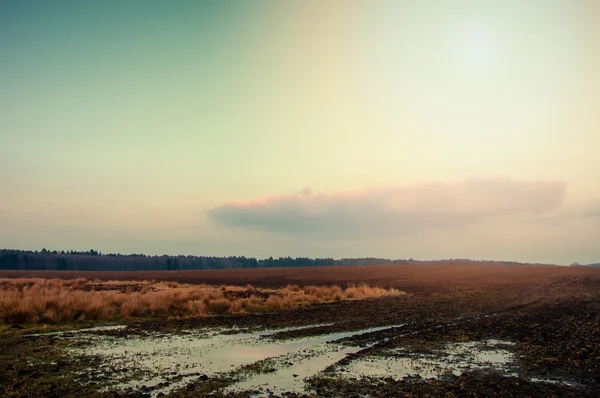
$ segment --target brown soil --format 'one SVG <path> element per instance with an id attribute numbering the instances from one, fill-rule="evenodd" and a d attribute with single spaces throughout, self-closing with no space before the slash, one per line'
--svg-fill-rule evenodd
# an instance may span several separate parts
<path id="1" fill-rule="evenodd" d="M 262 287 L 280 287 L 289 284 L 309 285 L 338 284 L 343 285 L 363 283 L 396 288 L 411 292 L 425 291 L 430 292 L 458 288 L 462 289 L 479 288 L 501 288 L 505 286 L 540 287 L 560 280 L 567 281 L 582 280 L 600 287 L 600 269 L 580 267 L 538 266 L 374 266 L 332 266 L 323 267 L 213 270 L 175 271 L 131 271 L 113 272 L 91 271 L 0 271 L 0 278 L 56 278 L 67 279 L 86 278 L 92 280 L 141 280 L 174 281 L 186 283 L 218 285 L 220 284 L 243 285 L 249 284 Z"/>
<path id="2" fill-rule="evenodd" d="M 111 332 L 126 335 L 151 331 L 171 333 L 190 328 L 214 326 L 236 326 L 240 328 L 269 328 L 315 324 L 332 325 L 281 333 L 274 338 L 286 338 L 387 325 L 403 325 L 396 328 L 353 337 L 352 344 L 382 342 L 353 355 L 378 355 L 391 347 L 407 347 L 414 351 L 426 350 L 444 341 L 464 341 L 494 338 L 514 341 L 522 376 L 570 380 L 580 384 L 580 388 L 531 382 L 523 378 L 506 378 L 491 374 L 474 372 L 438 381 L 408 380 L 343 380 L 319 378 L 312 381 L 318 396 L 413 396 L 417 397 L 460 396 L 600 396 L 600 269 L 549 267 L 447 267 L 374 266 L 370 267 L 335 267 L 267 270 L 185 271 L 136 273 L 28 272 L 0 271 L 0 277 L 46 277 L 136 280 L 149 279 L 218 284 L 249 284 L 274 287 L 295 283 L 300 284 L 345 284 L 365 282 L 395 287 L 407 291 L 408 295 L 316 305 L 278 313 L 180 319 L 131 319 L 128 329 Z M 65 362 L 59 348 L 66 341 L 53 338 L 35 340 L 24 337 L 28 330 L 7 328 L 0 335 L 0 396 L 74 396 L 99 394 L 89 386 L 84 389 L 73 380 L 78 365 Z M 215 384 L 227 382 L 210 379 L 173 391 L 172 396 L 210 396 Z M 47 365 L 32 367 L 29 363 L 47 363 L 51 360 L 65 366 Z"/>

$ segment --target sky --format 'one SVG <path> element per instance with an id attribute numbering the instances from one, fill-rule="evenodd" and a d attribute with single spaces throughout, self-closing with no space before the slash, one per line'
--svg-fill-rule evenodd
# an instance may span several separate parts
<path id="1" fill-rule="evenodd" d="M 592 0 L 412 1 L 129 1 L 36 1 L 4 0 L 0 2 L 0 247 L 24 249 L 95 249 L 103 252 L 213 255 L 412 258 L 421 259 L 470 258 L 566 264 L 600 262 L 600 23 L 600 2 Z"/>

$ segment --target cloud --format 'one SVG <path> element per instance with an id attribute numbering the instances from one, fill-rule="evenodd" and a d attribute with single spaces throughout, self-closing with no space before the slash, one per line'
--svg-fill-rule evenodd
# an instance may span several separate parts
<path id="1" fill-rule="evenodd" d="M 309 187 L 305 187 L 298 193 L 266 197 L 255 201 L 228 203 L 208 211 L 209 218 L 221 225 L 225 226 L 295 235 L 308 234 L 319 237 L 340 238 L 359 238 L 403 235 L 426 229 L 451 229 L 462 228 L 487 218 L 504 215 L 527 214 L 536 215 L 557 208 L 563 201 L 566 184 L 562 182 L 528 181 L 517 181 L 506 179 L 492 179 L 452 183 L 432 183 L 374 188 L 351 191 L 323 193 L 313 193 Z"/>
<path id="2" fill-rule="evenodd" d="M 598 204 L 588 207 L 580 212 L 579 214 L 581 217 L 588 218 L 600 218 L 600 204 Z"/>

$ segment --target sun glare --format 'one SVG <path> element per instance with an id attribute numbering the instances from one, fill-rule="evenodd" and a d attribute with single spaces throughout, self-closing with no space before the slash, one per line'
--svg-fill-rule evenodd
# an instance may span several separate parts
<path id="1" fill-rule="evenodd" d="M 465 69 L 470 72 L 475 69 L 480 69 L 487 68 L 491 66 L 497 53 L 497 46 L 492 33 L 488 30 L 480 27 L 463 29 L 459 34 L 454 45 L 459 64 Z"/>

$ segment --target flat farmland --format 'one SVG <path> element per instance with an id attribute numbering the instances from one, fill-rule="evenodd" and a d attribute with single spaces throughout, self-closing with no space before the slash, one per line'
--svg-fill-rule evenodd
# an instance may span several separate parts
<path id="1" fill-rule="evenodd" d="M 286 268 L 267 268 L 208 270 L 162 271 L 126 271 L 114 272 L 92 271 L 0 271 L 0 278 L 51 278 L 70 279 L 83 278 L 106 281 L 112 280 L 129 281 L 153 280 L 160 281 L 173 281 L 182 283 L 218 285 L 222 284 L 241 285 L 249 284 L 264 287 L 282 287 L 288 284 L 309 285 L 329 285 L 334 284 L 345 285 L 365 283 L 417 292 L 509 286 L 516 287 L 539 287 L 545 284 L 582 282 L 594 284 L 600 283 L 600 269 L 579 267 L 541 266 L 460 266 L 427 265 L 409 266 L 337 266 Z"/>
<path id="2" fill-rule="evenodd" d="M 533 396 L 600 397 L 600 268 L 523 266 L 435 266 L 367 266 L 139 272 L 2 271 L 0 310 L 7 312 L 10 301 L 15 314 L 0 321 L 0 396 L 193 397 L 247 397 L 254 396 L 313 397 L 405 396 L 409 397 L 472 396 L 529 397 Z M 28 319 L 26 308 L 38 311 Z"/>

